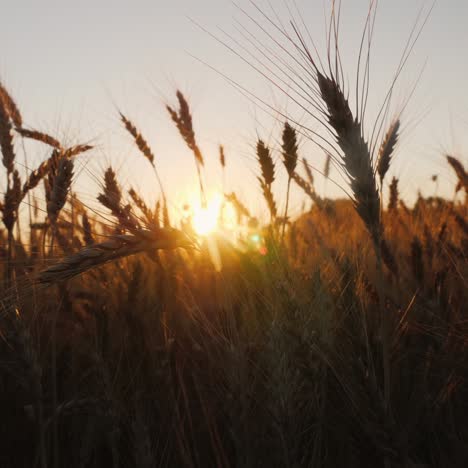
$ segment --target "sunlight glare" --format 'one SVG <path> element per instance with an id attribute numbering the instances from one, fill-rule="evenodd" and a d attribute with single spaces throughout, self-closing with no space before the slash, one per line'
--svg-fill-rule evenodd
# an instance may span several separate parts
<path id="1" fill-rule="evenodd" d="M 222 200 L 221 196 L 216 196 L 210 200 L 205 208 L 199 207 L 194 211 L 193 220 L 193 227 L 196 233 L 202 236 L 205 236 L 213 232 L 217 229 L 222 205 Z"/>
<path id="2" fill-rule="evenodd" d="M 222 222 L 225 229 L 231 232 L 238 230 L 239 226 L 237 220 L 237 213 L 234 206 L 231 202 L 226 202 L 223 207 L 222 214 Z"/>

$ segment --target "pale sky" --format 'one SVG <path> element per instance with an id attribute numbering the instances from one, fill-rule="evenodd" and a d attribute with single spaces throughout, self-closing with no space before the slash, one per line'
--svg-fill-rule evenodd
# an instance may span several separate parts
<path id="1" fill-rule="evenodd" d="M 175 90 L 181 88 L 191 105 L 197 139 L 207 161 L 206 184 L 219 189 L 221 181 L 217 149 L 219 142 L 225 145 L 228 169 L 226 190 L 236 190 L 256 213 L 265 210 L 255 177 L 258 172 L 254 150 L 257 134 L 274 145 L 280 136 L 280 126 L 215 72 L 192 57 L 196 56 L 301 122 L 311 123 L 265 79 L 191 22 L 190 18 L 217 35 L 227 32 L 241 38 L 237 30 L 239 23 L 257 33 L 249 20 L 228 0 L 121 1 L 115 0 L 52 1 L 15 0 L 3 3 L 0 24 L 0 78 L 16 100 L 28 126 L 49 132 L 73 143 L 91 140 L 98 148 L 78 162 L 76 191 L 85 201 L 94 198 L 103 169 L 110 163 L 118 169 L 122 183 L 137 186 L 151 201 L 158 197 L 156 182 L 148 164 L 139 154 L 118 121 L 118 107 L 135 123 L 152 146 L 160 173 L 169 193 L 173 209 L 177 211 L 196 189 L 196 174 L 192 155 L 180 138 L 164 107 L 166 102 L 175 104 Z M 412 200 L 419 187 L 426 194 L 452 195 L 455 178 L 443 159 L 444 152 L 454 153 L 467 163 L 468 137 L 468 94 L 465 90 L 468 68 L 466 57 L 468 4 L 465 0 L 439 0 L 436 5 L 407 64 L 394 94 L 395 109 L 400 108 L 426 63 L 414 95 L 402 117 L 404 134 L 390 174 L 400 176 L 402 194 Z M 379 0 L 372 55 L 372 71 L 369 101 L 370 116 L 380 103 L 395 71 L 420 6 L 431 2 L 399 0 Z M 359 42 L 368 7 L 367 0 L 343 0 L 341 27 L 341 52 L 347 78 L 353 84 Z M 296 0 L 305 21 L 319 47 L 324 44 L 324 6 L 330 4 L 325 0 Z M 300 152 L 314 166 L 322 170 L 324 156 L 317 148 L 304 141 Z M 35 166 L 48 155 L 44 147 L 28 148 L 29 166 Z M 317 189 L 335 196 L 341 193 L 330 183 L 326 185 L 317 176 Z M 283 21 L 287 21 L 283 0 L 270 0 Z M 238 4 L 261 19 L 249 0 L 238 0 Z M 285 186 L 282 175 L 275 184 L 278 197 L 284 193 Z M 299 210 L 302 194 L 296 189 L 294 209 Z M 431 174 L 439 174 L 438 188 L 430 180 Z M 268 0 L 253 2 L 268 11 Z M 331 178 L 341 181 L 335 170 Z"/>

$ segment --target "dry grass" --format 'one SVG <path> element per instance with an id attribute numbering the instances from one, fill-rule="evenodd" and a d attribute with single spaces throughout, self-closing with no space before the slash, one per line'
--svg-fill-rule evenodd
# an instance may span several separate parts
<path id="1" fill-rule="evenodd" d="M 97 199 L 105 213 L 85 206 L 72 191 L 74 162 L 90 145 L 65 148 L 52 136 L 24 129 L 21 114 L 5 88 L 0 84 L 0 144 L 6 176 L 1 207 L 5 229 L 0 231 L 0 414 L 0 465 L 81 468 L 133 466 L 242 467 L 329 467 L 467 467 L 468 331 L 466 314 L 468 262 L 467 198 L 419 197 L 413 207 L 404 203 L 391 165 L 401 122 L 396 120 L 379 140 L 378 160 L 365 137 L 362 107 L 353 112 L 337 66 L 327 72 L 313 60 L 296 27 L 297 46 L 311 67 L 309 83 L 320 123 L 330 134 L 324 173 L 328 180 L 332 163 L 349 181 L 351 199 L 328 200 L 316 187 L 319 171 L 312 173 L 298 143 L 298 135 L 311 136 L 294 121 L 284 124 L 278 148 L 257 140 L 258 179 L 269 213 L 269 222 L 261 226 L 234 191 L 224 196 L 235 208 L 242 231 L 236 244 L 216 233 L 207 238 L 196 237 L 189 219 L 182 223 L 172 214 L 161 184 L 161 199 L 152 208 L 134 187 L 124 191 L 113 168 L 106 169 Z M 196 141 L 187 98 L 177 91 L 178 109 L 166 106 L 184 142 L 194 154 L 202 198 L 204 159 Z M 52 155 L 30 174 L 16 166 L 15 139 L 24 136 L 52 146 Z M 288 202 L 292 180 L 313 201 L 310 210 L 288 221 Z M 135 125 L 121 113 L 120 118 L 144 157 L 154 166 L 154 153 Z M 43 209 L 32 210 L 28 225 L 17 218 L 26 195 L 47 201 Z M 467 188 L 463 162 L 451 156 L 446 159 L 458 177 L 456 191 Z M 272 186 L 285 190 L 285 214 L 280 218 Z M 392 175 L 387 209 L 381 201 L 383 183 Z M 218 156 L 224 174 L 227 162 L 221 145 Z M 305 176 L 298 175 L 297 163 L 301 158 Z M 282 170 L 288 186 L 279 187 Z M 280 154 L 283 165 L 275 164 L 274 154 Z"/>

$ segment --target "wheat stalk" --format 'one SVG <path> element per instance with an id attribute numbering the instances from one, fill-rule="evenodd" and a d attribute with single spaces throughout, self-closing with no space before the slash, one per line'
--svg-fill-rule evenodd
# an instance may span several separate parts
<path id="1" fill-rule="evenodd" d="M 40 467 L 47 468 L 46 453 L 43 399 L 43 387 L 42 380 L 43 372 L 38 351 L 28 326 L 24 321 L 19 309 L 15 307 L 15 315 L 13 315 L 13 321 L 12 325 L 16 335 L 13 341 L 17 341 L 20 348 L 18 355 L 22 357 L 27 368 L 28 377 L 28 385 L 30 386 L 34 396 L 34 403 L 32 406 L 33 415 L 35 416 L 37 427 L 40 458 Z"/>
<path id="2" fill-rule="evenodd" d="M 324 165 L 323 176 L 324 174 L 325 179 L 328 179 L 330 174 L 331 164 L 332 157 L 329 151 L 326 152 L 326 157 Z"/>
<path id="3" fill-rule="evenodd" d="M 277 206 L 271 188 L 271 186 L 265 183 L 265 182 L 262 178 L 258 177 L 258 180 L 260 184 L 262 191 L 264 197 L 267 203 L 268 208 L 270 212 L 270 216 L 272 221 L 272 223 L 277 216 Z"/>
<path id="4" fill-rule="evenodd" d="M 314 177 L 311 169 L 305 157 L 302 159 L 304 170 L 306 174 L 308 182 L 312 188 L 314 185 Z"/>
<path id="5" fill-rule="evenodd" d="M 417 236 L 414 236 L 411 245 L 411 263 L 413 274 L 418 283 L 422 285 L 424 278 L 424 269 L 423 254 L 423 250 L 421 242 Z"/>
<path id="6" fill-rule="evenodd" d="M 154 226 L 158 228 L 160 227 L 160 221 L 161 215 L 160 217 L 161 209 L 161 203 L 159 199 L 156 203 L 155 209 L 154 212 Z"/>
<path id="7" fill-rule="evenodd" d="M 164 197 L 163 200 L 162 208 L 163 220 L 163 226 L 166 228 L 170 227 L 171 223 L 170 222 L 169 212 L 167 200 Z"/>
<path id="8" fill-rule="evenodd" d="M 347 99 L 336 79 L 324 76 L 315 65 L 316 78 L 321 97 L 327 108 L 327 119 L 336 136 L 336 140 L 342 152 L 343 170 L 348 177 L 353 195 L 353 200 L 356 211 L 363 221 L 371 237 L 377 259 L 377 282 L 379 302 L 383 309 L 384 303 L 382 261 L 387 263 L 388 269 L 393 269 L 391 258 L 390 252 L 383 236 L 380 211 L 381 207 L 380 196 L 378 191 L 369 147 L 363 136 L 362 125 L 358 118 L 353 116 Z M 390 346 L 391 334 L 389 318 L 386 310 L 382 310 L 381 318 L 383 379 L 385 410 L 388 410 L 390 403 L 390 387 L 391 383 L 390 366 Z"/>

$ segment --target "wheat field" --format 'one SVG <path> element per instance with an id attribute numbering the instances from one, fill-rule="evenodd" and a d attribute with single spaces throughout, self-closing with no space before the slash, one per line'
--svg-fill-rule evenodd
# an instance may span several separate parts
<path id="1" fill-rule="evenodd" d="M 1 212 L 0 247 L 0 467 L 139 467 L 468 467 L 468 288 L 468 174 L 461 158 L 442 154 L 453 183 L 453 198 L 419 195 L 413 205 L 403 200 L 399 178 L 391 172 L 404 121 L 404 114 L 389 115 L 386 96 L 376 133 L 366 128 L 364 93 L 354 102 L 344 76 L 332 33 L 328 43 L 328 67 L 307 44 L 296 23 L 292 23 L 291 39 L 304 65 L 296 65 L 297 79 L 308 78 L 295 88 L 325 133 L 312 130 L 290 116 L 277 116 L 282 128 L 271 143 L 261 137 L 252 142 L 264 215 L 261 221 L 251 213 L 251 203 L 233 190 L 222 193 L 213 215 L 203 171 L 208 157 L 216 159 L 223 177 L 228 177 L 235 158 L 220 146 L 218 155 L 206 155 L 198 142 L 195 116 L 185 95 L 179 90 L 165 108 L 188 152 L 187 171 L 196 170 L 201 210 L 180 216 L 170 210 L 170 191 L 158 171 L 158 157 L 130 116 L 118 111 L 122 134 L 131 140 L 155 175 L 158 202 L 153 206 L 135 188 L 124 189 L 117 170 L 111 165 L 102 172 L 95 206 L 82 200 L 75 190 L 76 160 L 96 150 L 91 144 L 64 145 L 60 138 L 29 126 L 5 83 L 0 83 Z M 327 158 L 320 176 L 330 180 L 330 168 L 346 181 L 346 196 L 331 199 L 315 188 L 318 174 L 301 150 L 300 140 L 314 139 Z M 36 168 L 23 165 L 24 141 L 31 141 L 50 155 Z M 302 192 L 305 206 L 299 216 L 290 214 L 291 190 Z M 278 198 L 279 173 L 286 182 Z"/>

